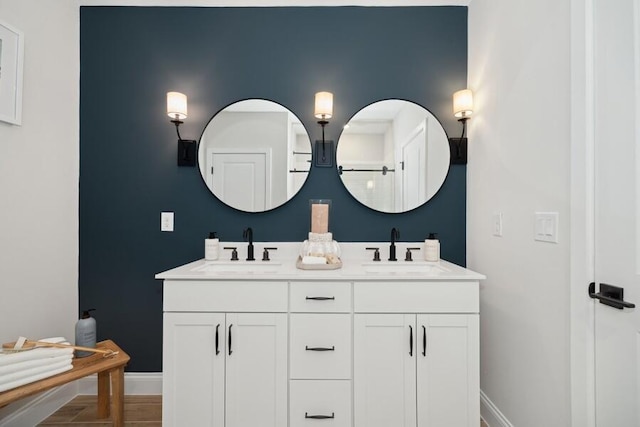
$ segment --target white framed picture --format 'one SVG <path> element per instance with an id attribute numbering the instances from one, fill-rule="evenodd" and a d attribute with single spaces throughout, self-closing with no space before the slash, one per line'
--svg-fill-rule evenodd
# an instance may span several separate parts
<path id="1" fill-rule="evenodd" d="M 0 21 L 0 120 L 9 123 L 21 126 L 22 112 L 23 63 L 24 49 L 23 33 L 15 28 L 7 24 Z"/>

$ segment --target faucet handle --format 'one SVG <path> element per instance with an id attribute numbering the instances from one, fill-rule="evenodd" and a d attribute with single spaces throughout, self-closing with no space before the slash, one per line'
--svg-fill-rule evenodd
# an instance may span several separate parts
<path id="1" fill-rule="evenodd" d="M 229 260 L 233 261 L 237 261 L 239 260 L 238 255 L 237 247 L 223 247 L 223 249 L 228 250 L 232 250 L 231 259 Z"/>
<path id="2" fill-rule="evenodd" d="M 406 253 L 405 261 L 413 261 L 412 256 L 411 250 L 418 250 L 422 249 L 418 247 L 414 247 L 412 248 L 407 248 Z"/>
<path id="3" fill-rule="evenodd" d="M 263 256 L 262 261 L 270 261 L 269 254 L 268 250 L 277 250 L 277 248 L 273 247 L 265 247 L 263 252 Z"/>
<path id="4" fill-rule="evenodd" d="M 367 247 L 366 250 L 374 250 L 373 261 L 380 261 L 380 255 L 379 248 L 377 247 Z"/>

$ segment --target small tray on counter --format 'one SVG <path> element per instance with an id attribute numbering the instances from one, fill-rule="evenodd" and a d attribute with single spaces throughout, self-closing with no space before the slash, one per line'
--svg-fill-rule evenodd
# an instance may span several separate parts
<path id="1" fill-rule="evenodd" d="M 296 262 L 296 268 L 304 270 L 334 270 L 342 268 L 342 262 L 339 258 L 339 262 L 334 264 L 306 264 L 302 263 L 302 259 L 299 255 Z"/>

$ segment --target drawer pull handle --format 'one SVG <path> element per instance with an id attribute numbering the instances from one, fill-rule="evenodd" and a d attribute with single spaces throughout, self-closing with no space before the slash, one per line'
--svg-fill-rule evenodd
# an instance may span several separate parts
<path id="1" fill-rule="evenodd" d="M 335 298 L 334 296 L 328 297 L 310 297 L 308 296 L 304 299 L 309 300 L 323 301 L 328 300 L 335 300 Z"/>
<path id="2" fill-rule="evenodd" d="M 231 355 L 232 353 L 232 331 L 231 329 L 233 325 L 231 323 L 229 326 L 228 345 L 228 355 Z"/>
<path id="3" fill-rule="evenodd" d="M 333 411 L 331 415 L 309 415 L 306 411 L 305 413 L 305 418 L 308 419 L 333 419 L 335 418 L 335 414 Z"/>
<path id="4" fill-rule="evenodd" d="M 219 330 L 220 324 L 217 324 L 216 328 L 215 339 L 215 354 L 217 355 L 220 353 L 219 348 Z"/>
<path id="5" fill-rule="evenodd" d="M 426 335 L 426 328 L 423 324 L 422 326 L 423 330 L 423 350 L 422 354 L 425 358 L 426 356 L 427 337 Z"/>
<path id="6" fill-rule="evenodd" d="M 413 354 L 413 329 L 411 325 L 409 326 L 410 330 L 410 350 L 409 354 L 412 358 Z"/>
<path id="7" fill-rule="evenodd" d="M 305 346 L 305 350 L 308 351 L 335 351 L 335 346 L 330 347 L 332 348 L 324 347 L 313 347 Z"/>

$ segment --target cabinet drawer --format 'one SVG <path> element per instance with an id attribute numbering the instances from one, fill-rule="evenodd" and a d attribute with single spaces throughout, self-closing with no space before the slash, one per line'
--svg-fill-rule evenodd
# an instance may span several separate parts
<path id="1" fill-rule="evenodd" d="M 291 312 L 350 312 L 351 308 L 351 285 L 347 282 L 292 282 L 290 286 L 291 304 Z"/>
<path id="2" fill-rule="evenodd" d="M 431 282 L 360 282 L 354 284 L 354 311 L 364 313 L 479 313 L 479 282 L 457 282 L 453 281 L 441 282 Z"/>
<path id="3" fill-rule="evenodd" d="M 168 312 L 287 312 L 287 282 L 229 281 L 200 280 L 195 281 L 165 280 L 163 294 L 163 311 Z"/>
<path id="4" fill-rule="evenodd" d="M 351 379 L 351 314 L 292 314 L 290 318 L 290 375 L 292 379 Z"/>
<path id="5" fill-rule="evenodd" d="M 305 427 L 309 426 L 318 427 L 350 427 L 352 419 L 351 410 L 351 381 L 313 381 L 291 380 L 290 385 L 290 427 Z"/>

